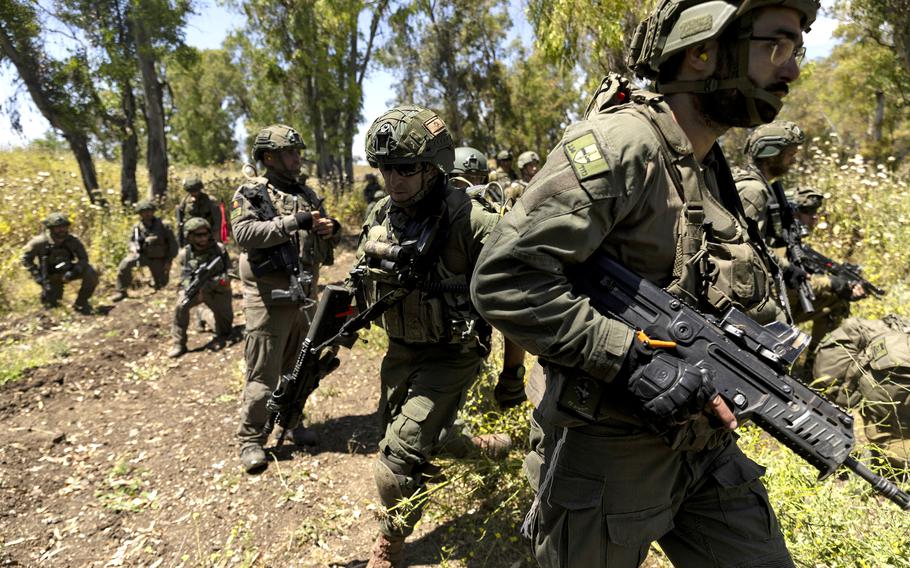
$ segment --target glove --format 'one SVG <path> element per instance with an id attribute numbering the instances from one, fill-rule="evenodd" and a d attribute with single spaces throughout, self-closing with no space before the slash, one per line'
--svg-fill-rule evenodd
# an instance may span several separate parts
<path id="1" fill-rule="evenodd" d="M 68 270 L 63 274 L 63 278 L 64 282 L 69 282 L 77 278 L 79 273 L 75 270 Z"/>
<path id="2" fill-rule="evenodd" d="M 790 263 L 783 271 L 783 278 L 788 289 L 797 289 L 808 277 L 808 273 L 804 270 Z"/>
<path id="3" fill-rule="evenodd" d="M 294 214 L 294 216 L 299 230 L 308 230 L 312 229 L 313 225 L 313 215 L 309 212 L 301 211 Z"/>
<path id="4" fill-rule="evenodd" d="M 853 289 L 855 282 L 851 282 L 844 278 L 835 276 L 829 276 L 829 280 L 832 291 L 839 297 L 848 300 L 853 300 Z"/>
<path id="5" fill-rule="evenodd" d="M 625 388 L 640 404 L 640 413 L 648 425 L 657 432 L 661 433 L 676 425 L 684 423 L 692 416 L 701 412 L 710 401 L 718 394 L 712 376 L 708 370 L 696 367 L 664 351 L 655 351 L 636 337 L 628 352 L 623 367 L 626 372 L 631 371 Z"/>
<path id="6" fill-rule="evenodd" d="M 28 269 L 31 276 L 36 283 L 40 284 L 42 283 L 42 279 L 40 269 L 36 268 L 37 267 L 33 267 Z"/>
<path id="7" fill-rule="evenodd" d="M 511 408 L 519 405 L 527 399 L 524 381 L 525 369 L 522 364 L 517 367 L 508 368 L 504 367 L 502 371 L 498 376 L 497 383 L 494 389 L 494 398 L 500 408 L 505 409 Z"/>

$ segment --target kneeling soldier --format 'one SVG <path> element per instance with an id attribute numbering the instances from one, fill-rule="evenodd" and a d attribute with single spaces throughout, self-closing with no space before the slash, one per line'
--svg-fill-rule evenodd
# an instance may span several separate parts
<path id="1" fill-rule="evenodd" d="M 98 274 L 88 262 L 86 249 L 78 238 L 69 234 L 70 222 L 64 214 L 55 212 L 49 215 L 43 223 L 47 230 L 42 234 L 33 238 L 25 247 L 22 257 L 22 262 L 42 289 L 41 300 L 44 307 L 56 307 L 62 297 L 64 284 L 77 279 L 82 280 L 78 294 L 73 306 L 76 311 L 86 314 L 93 312 L 89 300 L 98 284 Z"/>
<path id="2" fill-rule="evenodd" d="M 195 217 L 188 220 L 184 225 L 185 233 L 189 242 L 178 254 L 178 263 L 182 268 L 180 290 L 172 327 L 173 346 L 167 356 L 174 358 L 186 353 L 187 330 L 190 310 L 193 306 L 203 303 L 210 308 L 214 316 L 216 338 L 215 343 L 216 348 L 222 347 L 231 333 L 233 322 L 232 298 L 230 283 L 227 273 L 230 266 L 230 260 L 224 245 L 213 240 L 210 223 L 202 218 Z"/>
<path id="3" fill-rule="evenodd" d="M 135 267 L 148 266 L 152 275 L 155 289 L 160 289 L 166 286 L 169 281 L 169 275 L 171 264 L 178 251 L 177 241 L 170 226 L 155 215 L 156 207 L 150 200 L 142 200 L 134 206 L 141 219 L 132 228 L 129 245 L 129 253 L 119 264 L 116 287 L 117 291 L 111 300 L 120 301 L 127 297 L 127 289 L 132 281 L 132 272 Z"/>

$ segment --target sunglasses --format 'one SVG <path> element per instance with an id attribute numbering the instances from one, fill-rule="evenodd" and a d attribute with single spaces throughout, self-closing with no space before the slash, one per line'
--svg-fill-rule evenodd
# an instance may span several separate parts
<path id="1" fill-rule="evenodd" d="M 420 172 L 423 168 L 422 163 L 412 163 L 408 164 L 386 165 L 379 166 L 380 171 L 384 174 L 388 174 L 393 171 L 402 177 L 410 177 Z"/>
<path id="2" fill-rule="evenodd" d="M 189 233 L 190 236 L 197 237 L 207 237 L 211 235 L 210 231 L 199 232 L 201 231 L 194 231 Z"/>

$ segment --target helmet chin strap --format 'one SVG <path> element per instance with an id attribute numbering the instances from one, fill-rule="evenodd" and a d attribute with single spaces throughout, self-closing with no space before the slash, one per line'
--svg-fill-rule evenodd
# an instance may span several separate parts
<path id="1" fill-rule="evenodd" d="M 736 123 L 729 126 L 746 127 L 753 127 L 765 123 L 760 114 L 756 102 L 760 100 L 774 108 L 775 117 L 782 107 L 782 100 L 771 92 L 756 86 L 748 75 L 749 63 L 750 40 L 752 33 L 752 20 L 750 12 L 740 18 L 736 47 L 736 63 L 737 71 L 734 77 L 721 78 L 714 76 L 700 80 L 674 81 L 667 83 L 656 82 L 655 90 L 661 94 L 688 93 L 711 93 L 722 90 L 736 90 L 744 96 L 748 116 L 734 119 Z"/>

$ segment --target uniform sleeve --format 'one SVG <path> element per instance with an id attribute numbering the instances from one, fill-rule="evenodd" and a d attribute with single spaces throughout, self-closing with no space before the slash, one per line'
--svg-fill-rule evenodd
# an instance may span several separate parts
<path id="1" fill-rule="evenodd" d="M 84 271 L 88 269 L 88 257 L 86 249 L 82 242 L 78 238 L 72 237 L 70 249 L 77 259 L 76 263 L 79 268 Z"/>
<path id="2" fill-rule="evenodd" d="M 764 235 L 766 230 L 768 211 L 768 207 L 771 196 L 762 183 L 757 180 L 751 179 L 747 179 L 737 183 L 737 187 L 744 209 L 746 216 L 757 223 L 760 234 Z"/>
<path id="3" fill-rule="evenodd" d="M 255 211 L 239 189 L 233 197 L 231 211 L 231 218 L 235 239 L 239 246 L 248 249 L 266 248 L 288 242 L 293 234 L 299 229 L 296 219 L 293 215 L 279 216 L 267 221 L 258 220 Z"/>
<path id="4" fill-rule="evenodd" d="M 40 238 L 33 238 L 27 243 L 23 249 L 21 257 L 21 262 L 30 272 L 38 268 L 39 268 L 36 259 L 39 253 L 39 248 Z"/>
<path id="5" fill-rule="evenodd" d="M 817 389 L 840 405 L 850 407 L 859 402 L 860 395 L 859 384 L 863 373 L 861 355 L 869 340 L 868 330 L 863 320 L 856 318 L 848 318 L 843 324 L 825 338 L 818 348 L 813 369 L 813 387 Z"/>
<path id="6" fill-rule="evenodd" d="M 178 244 L 174 232 L 168 223 L 163 223 L 163 230 L 168 250 L 167 257 L 168 260 L 173 260 L 178 254 Z"/>
<path id="7" fill-rule="evenodd" d="M 528 351 L 556 364 L 579 369 L 595 377 L 609 382 L 619 369 L 632 339 L 632 330 L 623 323 L 599 314 L 586 296 L 575 295 L 565 270 L 583 262 L 600 247 L 617 223 L 635 204 L 627 189 L 636 186 L 647 187 L 656 161 L 656 149 L 649 154 L 647 149 L 607 145 L 605 141 L 623 138 L 601 133 L 597 150 L 605 159 L 606 172 L 580 182 L 561 147 L 552 152 L 543 168 L 514 207 L 492 231 L 482 252 L 472 279 L 472 298 L 481 315 L 506 336 Z"/>

